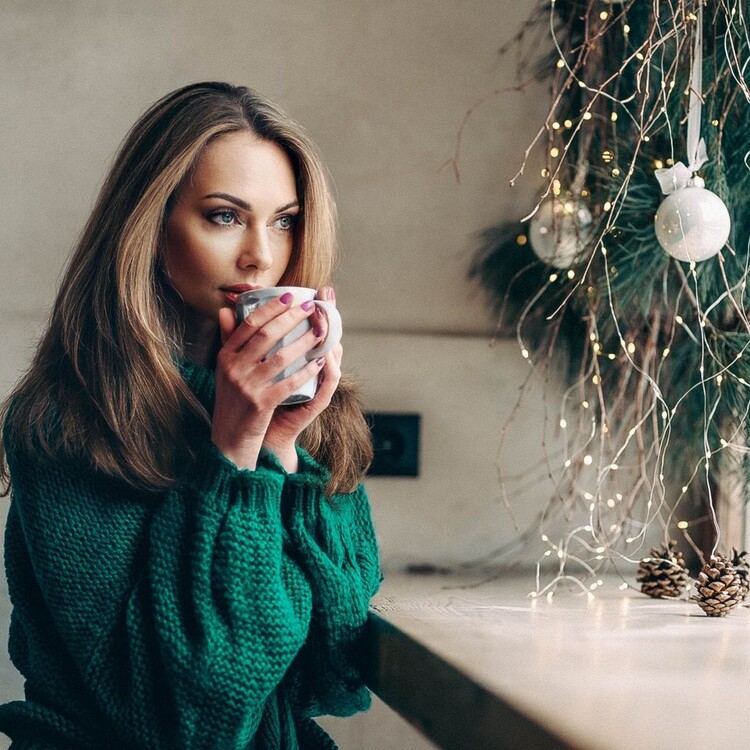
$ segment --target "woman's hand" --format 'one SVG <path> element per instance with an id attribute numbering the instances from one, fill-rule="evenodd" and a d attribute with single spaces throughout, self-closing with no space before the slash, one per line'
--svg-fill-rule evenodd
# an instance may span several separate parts
<path id="1" fill-rule="evenodd" d="M 323 411 L 328 407 L 341 377 L 342 346 L 339 342 L 325 357 L 325 363 L 319 375 L 318 389 L 313 399 L 305 403 L 291 406 L 282 406 L 276 409 L 267 430 L 264 445 L 275 454 L 286 470 L 293 474 L 297 469 L 296 441 L 302 431 Z M 317 308 L 312 318 L 313 327 L 319 326 L 325 332 L 327 325 L 324 312 Z M 335 305 L 335 291 L 330 287 L 325 287 L 318 291 L 317 298 L 326 300 Z"/>
<path id="2" fill-rule="evenodd" d="M 289 395 L 321 370 L 327 361 L 322 358 L 309 363 L 296 373 L 278 382 L 273 381 L 286 367 L 319 344 L 322 331 L 316 324 L 296 341 L 268 356 L 274 346 L 303 320 L 311 316 L 316 308 L 311 302 L 291 307 L 291 298 L 285 295 L 261 306 L 236 325 L 233 311 L 227 307 L 220 310 L 219 321 L 223 345 L 217 356 L 216 375 L 216 397 L 212 421 L 212 440 L 219 450 L 239 467 L 254 469 L 276 409 Z"/>

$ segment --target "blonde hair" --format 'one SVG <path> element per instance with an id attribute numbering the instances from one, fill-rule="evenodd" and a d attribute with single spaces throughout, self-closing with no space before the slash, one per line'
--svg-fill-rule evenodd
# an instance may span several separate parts
<path id="1" fill-rule="evenodd" d="M 208 143 L 228 133 L 246 130 L 277 144 L 287 153 L 296 174 L 298 196 L 302 207 L 292 258 L 281 283 L 319 288 L 329 284 L 336 256 L 336 211 L 321 158 L 306 132 L 272 103 L 251 89 L 208 81 L 183 87 L 159 100 L 138 120 L 125 138 L 65 272 L 47 328 L 40 341 L 32 364 L 4 404 L 2 416 L 7 441 L 50 456 L 64 455 L 87 461 L 94 469 L 140 487 L 158 490 L 174 483 L 180 453 L 188 449 L 184 428 L 190 413 L 207 423 L 210 419 L 181 376 L 176 359 L 182 348 L 182 331 L 169 303 L 169 286 L 161 266 L 167 217 L 174 197 Z M 330 407 L 301 436 L 301 444 L 332 471 L 327 494 L 352 490 L 361 479 L 372 457 L 371 439 L 351 383 L 344 377 Z M 0 468 L 7 492 L 10 480 L 3 447 Z"/>

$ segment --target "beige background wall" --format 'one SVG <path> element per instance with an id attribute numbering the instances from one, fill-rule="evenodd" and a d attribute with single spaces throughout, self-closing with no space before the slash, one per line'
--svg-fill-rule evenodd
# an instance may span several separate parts
<path id="1" fill-rule="evenodd" d="M 67 254 L 89 211 L 113 153 L 129 126 L 151 102 L 173 88 L 195 80 L 220 79 L 251 85 L 266 93 L 306 125 L 325 155 L 336 187 L 341 215 L 343 259 L 336 278 L 339 303 L 345 319 L 347 363 L 362 377 L 368 408 L 423 413 L 422 474 L 419 479 L 372 479 L 368 483 L 387 568 L 411 562 L 453 563 L 475 557 L 511 539 L 516 532 L 500 505 L 495 465 L 499 429 L 512 408 L 527 368 L 514 341 L 488 346 L 493 324 L 480 294 L 464 279 L 476 232 L 489 224 L 525 213 L 531 204 L 538 169 L 512 191 L 507 185 L 545 109 L 545 93 L 538 88 L 494 97 L 476 112 L 465 132 L 460 186 L 440 165 L 452 155 L 457 128 L 466 109 L 490 90 L 515 83 L 512 56 L 500 61 L 496 51 L 520 26 L 532 4 L 515 0 L 406 0 L 214 1 L 182 0 L 5 0 L 0 7 L 0 151 L 3 164 L 0 174 L 0 265 L 4 291 L 0 299 L 0 396 L 6 393 L 28 360 Z M 514 503 L 520 526 L 532 521 L 547 493 L 521 480 L 540 465 L 544 405 L 537 397 L 521 416 L 509 457 L 519 477 Z M 390 740 L 379 734 L 379 747 L 407 748 L 427 746 L 382 712 L 337 728 L 343 747 L 372 747 L 367 721 L 393 728 Z M 0 700 L 19 694 L 20 680 L 7 662 L 0 659 Z M 6 641 L 8 605 L 0 589 L 0 640 Z"/>

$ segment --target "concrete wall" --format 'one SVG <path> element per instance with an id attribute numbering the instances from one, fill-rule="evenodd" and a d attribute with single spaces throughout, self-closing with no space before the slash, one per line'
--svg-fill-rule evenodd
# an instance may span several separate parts
<path id="1" fill-rule="evenodd" d="M 507 184 L 545 108 L 545 93 L 537 87 L 493 97 L 474 114 L 464 134 L 461 185 L 440 165 L 452 156 L 457 129 L 466 110 L 488 91 L 515 83 L 512 57 L 500 61 L 496 51 L 519 27 L 532 5 L 514 0 L 380 0 L 246 1 L 136 0 L 126 3 L 103 0 L 5 0 L 0 9 L 0 86 L 4 115 L 0 120 L 0 207 L 0 265 L 4 288 L 0 303 L 0 395 L 6 393 L 28 360 L 67 255 L 88 214 L 113 153 L 129 126 L 152 101 L 173 88 L 195 80 L 220 79 L 252 85 L 270 96 L 306 125 L 325 155 L 336 186 L 341 213 L 343 260 L 336 277 L 338 298 L 345 319 L 347 363 L 363 377 L 368 408 L 422 412 L 423 472 L 418 479 L 373 479 L 368 483 L 386 564 L 458 562 L 494 548 L 514 535 L 513 525 L 500 506 L 495 464 L 499 428 L 511 409 L 527 369 L 513 342 L 488 346 L 493 323 L 479 294 L 464 278 L 477 230 L 497 221 L 521 215 L 529 208 L 538 170 L 512 191 Z M 542 409 L 538 401 L 523 418 L 512 451 L 521 475 L 539 465 Z M 396 719 L 379 720 L 379 747 L 427 747 Z M 0 700 L 20 694 L 20 680 L 7 662 L 0 659 Z M 368 723 L 348 723 L 343 747 L 367 748 Z M 531 488 L 519 503 L 519 526 L 535 516 L 541 500 Z M 6 640 L 8 605 L 0 589 L 0 640 Z"/>

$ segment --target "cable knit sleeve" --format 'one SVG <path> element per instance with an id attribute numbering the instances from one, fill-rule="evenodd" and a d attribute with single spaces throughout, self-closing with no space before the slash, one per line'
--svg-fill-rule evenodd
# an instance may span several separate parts
<path id="1" fill-rule="evenodd" d="M 249 747 L 270 695 L 276 690 L 308 637 L 314 599 L 341 594 L 305 531 L 305 497 L 277 470 L 260 467 L 255 471 L 239 470 L 208 443 L 178 485 L 162 497 L 133 496 L 128 488 L 58 462 L 41 470 L 35 462 L 9 452 L 14 491 L 6 538 L 6 559 L 15 607 L 11 632 L 11 651 L 18 667 L 27 677 L 27 703 L 20 708 L 31 713 L 39 706 L 53 706 L 57 724 L 70 720 L 70 727 L 55 727 L 71 738 L 75 726 L 109 725 L 114 737 L 127 738 L 127 746 L 145 749 Z M 294 529 L 287 533 L 281 518 L 282 502 L 289 502 Z M 91 716 L 74 715 L 77 706 L 94 704 Z M 107 737 L 100 737 L 93 747 L 108 746 Z M 308 569 L 301 560 L 312 554 Z"/>
<path id="2" fill-rule="evenodd" d="M 361 485 L 352 493 L 326 498 L 324 492 L 329 473 L 299 448 L 300 465 L 298 473 L 286 476 L 283 493 L 284 520 L 290 535 L 295 557 L 311 586 L 313 614 L 307 639 L 287 678 L 287 683 L 291 686 L 297 710 L 308 716 L 327 714 L 345 716 L 369 708 L 370 696 L 361 679 L 359 665 L 362 655 L 361 638 L 370 600 L 379 587 L 381 576 L 376 542 L 367 495 Z"/>

